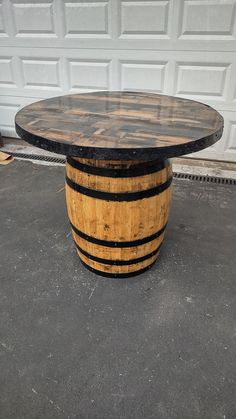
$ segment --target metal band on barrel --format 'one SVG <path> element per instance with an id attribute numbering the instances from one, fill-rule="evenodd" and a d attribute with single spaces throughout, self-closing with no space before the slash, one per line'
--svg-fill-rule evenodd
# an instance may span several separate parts
<path id="1" fill-rule="evenodd" d="M 169 166 L 170 164 L 168 160 L 164 160 L 160 161 L 155 160 L 150 162 L 145 162 L 133 165 L 129 168 L 113 168 L 99 167 L 86 164 L 80 162 L 80 161 L 76 160 L 69 156 L 67 158 L 67 163 L 74 168 L 89 174 L 93 174 L 93 175 L 106 177 L 117 178 L 124 178 L 141 176 L 157 172 Z"/>
<path id="2" fill-rule="evenodd" d="M 132 241 L 124 241 L 120 242 L 104 240 L 93 237 L 86 234 L 81 231 L 70 222 L 72 228 L 75 233 L 80 237 L 92 243 L 107 247 L 118 248 L 123 248 L 134 247 L 145 244 L 154 240 L 163 234 L 165 230 L 167 224 L 164 225 L 160 230 L 153 234 L 147 237 Z"/>
<path id="3" fill-rule="evenodd" d="M 91 197 L 107 201 L 133 201 L 142 199 L 152 197 L 161 193 L 167 189 L 171 185 L 172 177 L 171 177 L 165 182 L 159 185 L 149 189 L 135 192 L 119 193 L 108 192 L 97 190 L 91 189 L 78 184 L 73 181 L 66 175 L 66 182 L 68 186 L 77 192 Z"/>
<path id="4" fill-rule="evenodd" d="M 93 268 L 85 263 L 82 259 L 80 259 L 82 263 L 87 269 L 96 274 L 104 277 L 111 278 L 118 278 L 122 279 L 123 278 L 127 278 L 131 277 L 136 276 L 143 273 L 148 270 L 154 265 L 155 261 L 153 262 L 149 265 L 137 271 L 130 272 L 124 273 L 113 273 L 101 271 L 94 268 Z"/>
<path id="5" fill-rule="evenodd" d="M 152 252 L 139 258 L 127 260 L 115 260 L 99 258 L 99 257 L 92 255 L 83 249 L 76 243 L 75 244 L 79 251 L 80 252 L 89 259 L 102 264 L 112 265 L 119 266 L 126 266 L 139 263 L 151 258 L 152 257 L 157 254 L 160 248 L 162 243 Z"/>

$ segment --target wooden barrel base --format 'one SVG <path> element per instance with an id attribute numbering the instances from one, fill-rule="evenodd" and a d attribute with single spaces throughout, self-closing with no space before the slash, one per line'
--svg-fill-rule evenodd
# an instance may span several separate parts
<path id="1" fill-rule="evenodd" d="M 107 277 L 122 278 L 129 277 L 143 273 L 153 265 L 158 257 L 168 219 L 171 199 L 171 186 L 172 174 L 171 165 L 168 160 L 143 162 L 137 161 L 112 161 L 96 160 L 68 157 L 66 169 L 66 195 L 68 215 L 71 224 L 73 237 L 76 245 L 78 254 L 83 264 L 94 273 Z"/>

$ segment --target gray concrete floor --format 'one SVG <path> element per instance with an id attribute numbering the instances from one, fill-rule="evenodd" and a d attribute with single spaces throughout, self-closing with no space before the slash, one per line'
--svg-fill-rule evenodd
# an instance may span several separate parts
<path id="1" fill-rule="evenodd" d="M 26 162 L 15 161 L 6 167 L 0 167 L 1 236 L 0 299 L 0 419 L 43 419 L 64 418 L 95 419 L 175 419 L 236 419 L 236 287 L 235 232 L 236 198 L 235 187 L 175 179 L 172 211 L 165 240 L 159 260 L 151 270 L 140 276 L 125 280 L 115 280 L 99 277 L 88 271 L 80 263 L 71 238 L 66 212 L 63 187 L 64 181 L 64 167 L 41 166 Z"/>

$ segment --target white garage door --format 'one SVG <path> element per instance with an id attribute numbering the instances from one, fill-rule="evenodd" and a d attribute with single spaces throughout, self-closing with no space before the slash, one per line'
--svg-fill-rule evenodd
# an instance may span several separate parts
<path id="1" fill-rule="evenodd" d="M 14 115 L 19 108 L 40 99 L 68 93 L 102 90 L 143 90 L 185 97 L 204 102 L 218 109 L 225 118 L 225 128 L 223 140 L 214 146 L 198 154 L 204 157 L 236 161 L 236 0 L 102 0 L 71 1 L 55 0 L 1 0 L 0 5 L 0 40 L 1 46 L 0 69 L 0 128 L 3 135 L 15 136 L 14 125 Z"/>

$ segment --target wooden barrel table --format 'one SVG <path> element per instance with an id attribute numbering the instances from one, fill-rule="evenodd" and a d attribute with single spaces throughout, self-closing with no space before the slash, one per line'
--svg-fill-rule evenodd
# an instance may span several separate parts
<path id="1" fill-rule="evenodd" d="M 81 261 L 87 268 L 100 275 L 119 278 L 132 276 L 143 272 L 151 267 L 157 259 L 163 240 L 170 210 L 172 173 L 170 158 L 200 150 L 214 143 L 221 138 L 223 127 L 223 118 L 218 112 L 204 104 L 180 98 L 141 92 L 98 92 L 94 93 L 70 95 L 44 100 L 25 107 L 16 116 L 16 131 L 23 139 L 32 144 L 67 156 L 66 171 L 66 198 L 68 215 L 76 248 Z"/>

